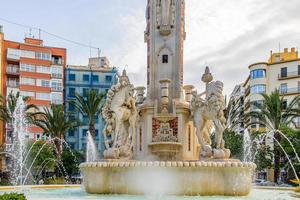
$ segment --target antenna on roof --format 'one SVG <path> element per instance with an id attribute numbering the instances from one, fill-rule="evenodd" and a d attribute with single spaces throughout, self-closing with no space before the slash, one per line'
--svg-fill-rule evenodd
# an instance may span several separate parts
<path id="1" fill-rule="evenodd" d="M 89 41 L 90 56 L 89 56 L 91 59 L 92 55 L 90 54 L 92 54 L 91 50 L 92 52 L 91 47 L 91 41 Z"/>
<path id="2" fill-rule="evenodd" d="M 40 41 L 41 39 L 41 29 L 39 28 L 38 31 L 38 35 Z"/>
<path id="3" fill-rule="evenodd" d="M 97 48 L 98 54 L 98 58 L 100 58 L 101 52 L 100 48 Z"/>
<path id="4" fill-rule="evenodd" d="M 32 38 L 32 28 L 30 28 L 29 31 L 29 37 Z"/>

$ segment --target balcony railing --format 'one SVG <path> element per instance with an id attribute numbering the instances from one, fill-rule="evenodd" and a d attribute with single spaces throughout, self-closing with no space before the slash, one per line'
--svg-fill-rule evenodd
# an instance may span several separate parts
<path id="1" fill-rule="evenodd" d="M 19 82 L 13 81 L 8 81 L 8 82 L 7 86 L 10 87 L 16 88 L 19 87 Z"/>
<path id="2" fill-rule="evenodd" d="M 62 78 L 63 75 L 59 73 L 52 73 L 51 76 L 53 78 Z"/>
<path id="3" fill-rule="evenodd" d="M 299 88 L 295 88 L 281 89 L 279 91 L 281 95 L 290 94 L 299 94 L 300 92 L 300 86 Z"/>
<path id="4" fill-rule="evenodd" d="M 63 88 L 61 87 L 51 87 L 51 90 L 54 91 L 59 91 L 59 92 L 63 91 Z"/>
<path id="5" fill-rule="evenodd" d="M 278 79 L 285 79 L 289 78 L 300 77 L 300 72 L 298 71 L 294 71 L 292 72 L 282 73 L 278 74 Z"/>
<path id="6" fill-rule="evenodd" d="M 19 74 L 20 70 L 20 68 L 16 65 L 8 65 L 6 72 L 10 74 Z"/>
<path id="7" fill-rule="evenodd" d="M 63 104 L 63 101 L 61 100 L 56 99 L 52 99 L 51 102 L 53 104 L 57 104 L 55 105 L 59 104 Z"/>

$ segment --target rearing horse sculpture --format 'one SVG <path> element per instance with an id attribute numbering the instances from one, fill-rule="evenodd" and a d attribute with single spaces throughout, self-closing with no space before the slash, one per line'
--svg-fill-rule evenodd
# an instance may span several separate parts
<path id="1" fill-rule="evenodd" d="M 135 104 L 134 91 L 134 87 L 130 83 L 125 71 L 124 69 L 122 76 L 120 76 L 119 81 L 117 85 L 112 86 L 107 95 L 107 100 L 103 108 L 102 113 L 106 123 L 103 133 L 104 136 L 106 149 L 104 153 L 104 158 L 117 159 L 121 158 L 128 159 L 132 158 L 132 152 L 133 144 L 135 140 L 136 130 L 136 123 L 138 115 L 137 109 Z"/>
<path id="2" fill-rule="evenodd" d="M 225 122 L 226 122 L 223 111 L 225 106 L 224 99 L 222 94 L 223 90 L 223 83 L 219 81 L 208 83 L 206 92 L 199 95 L 193 92 L 193 98 L 191 102 L 191 108 L 195 126 L 196 126 L 196 133 L 199 142 L 201 146 L 201 150 L 200 157 L 208 158 L 212 157 L 220 159 L 229 158 L 230 154 L 230 151 L 224 147 L 225 143 L 223 139 L 223 133 L 225 129 Z M 215 130 L 216 142 L 216 148 L 213 150 L 211 146 L 210 131 L 213 124 Z M 205 100 L 201 97 L 204 93 L 206 95 Z"/>

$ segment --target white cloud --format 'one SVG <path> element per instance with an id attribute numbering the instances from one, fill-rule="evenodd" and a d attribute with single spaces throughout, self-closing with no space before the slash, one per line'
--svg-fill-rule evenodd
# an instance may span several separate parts
<path id="1" fill-rule="evenodd" d="M 257 0 L 186 0 L 186 26 L 187 38 L 185 44 L 184 78 L 186 83 L 194 84 L 198 89 L 204 87 L 200 80 L 206 64 L 210 65 L 216 79 L 224 81 L 226 93 L 230 94 L 235 85 L 245 80 L 249 72 L 247 66 L 252 63 L 259 61 L 267 61 L 270 49 L 277 50 L 280 41 L 282 47 L 297 47 L 300 43 L 300 14 L 299 10 L 300 4 L 299 0 L 284 1 L 280 0 L 269 0 L 265 1 Z M 122 69 L 127 65 L 132 81 L 135 85 L 146 85 L 146 46 L 143 36 L 145 28 L 145 12 L 146 0 L 113 0 L 109 1 L 105 0 L 79 0 L 75 2 L 71 0 L 59 1 L 61 0 L 46 1 L 41 4 L 35 3 L 39 0 L 30 0 L 23 2 L 12 0 L 1 5 L 3 9 L 0 15 L 17 22 L 39 26 L 49 31 L 66 37 L 73 40 L 92 44 L 101 48 L 104 55 L 108 56 L 112 64 Z M 54 46 L 62 46 L 68 48 L 68 63 L 73 64 L 86 64 L 89 56 L 89 49 L 80 47 L 43 35 L 45 43 Z M 24 34 L 24 29 L 16 28 L 8 24 L 4 24 L 5 32 L 8 39 L 22 41 Z M 50 17 L 48 8 L 59 2 L 55 15 Z M 22 12 L 23 9 L 30 10 L 35 10 L 38 12 Z M 11 6 L 20 12 L 10 12 Z M 96 55 L 94 50 L 91 55 Z"/>

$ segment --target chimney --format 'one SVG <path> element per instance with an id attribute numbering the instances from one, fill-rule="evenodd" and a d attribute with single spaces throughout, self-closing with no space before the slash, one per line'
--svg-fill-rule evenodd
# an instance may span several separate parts
<path id="1" fill-rule="evenodd" d="M 3 27 L 4 26 L 0 25 L 0 33 L 3 33 Z"/>
<path id="2" fill-rule="evenodd" d="M 288 48 L 284 48 L 284 53 L 288 53 Z"/>
<path id="3" fill-rule="evenodd" d="M 295 47 L 291 48 L 291 52 L 295 52 L 295 48 L 293 48 Z"/>

